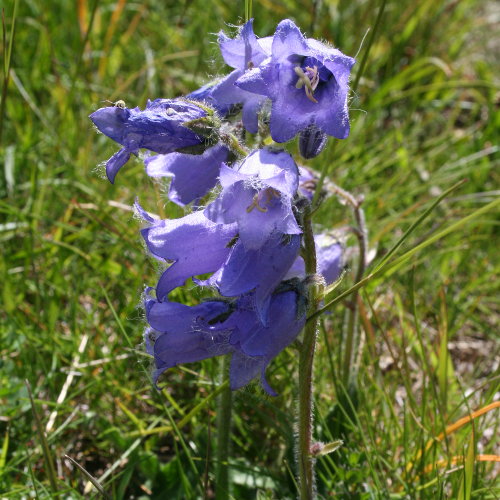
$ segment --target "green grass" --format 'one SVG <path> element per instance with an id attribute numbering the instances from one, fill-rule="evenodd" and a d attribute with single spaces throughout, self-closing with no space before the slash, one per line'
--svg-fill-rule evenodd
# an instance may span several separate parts
<path id="1" fill-rule="evenodd" d="M 62 498 L 99 498 L 88 477 L 63 456 L 69 455 L 100 483 L 111 498 L 211 498 L 215 471 L 215 426 L 220 358 L 169 370 L 162 393 L 150 387 L 150 361 L 142 352 L 143 313 L 139 304 L 144 283 L 154 284 L 160 269 L 146 257 L 130 207 L 136 195 L 148 210 L 174 217 L 182 212 L 166 204 L 165 190 L 147 179 L 138 159 L 125 167 L 112 187 L 95 167 L 117 150 L 113 142 L 95 133 L 87 116 L 106 100 L 124 99 L 129 106 L 143 106 L 147 98 L 179 96 L 225 70 L 213 34 L 245 19 L 245 2 L 80 0 L 76 2 L 29 0 L 18 3 L 12 40 L 14 1 L 4 3 L 5 33 L 2 49 L 5 70 L 11 45 L 10 80 L 2 75 L 0 171 L 0 220 L 2 303 L 0 322 L 0 498 L 55 498 L 54 488 Z M 498 455 L 499 408 L 495 408 L 428 446 L 450 424 L 498 400 L 499 383 L 498 216 L 498 205 L 474 214 L 499 197 L 498 83 L 495 79 L 494 3 L 476 0 L 388 1 L 351 109 L 352 133 L 348 139 L 334 144 L 310 164 L 319 170 L 327 163 L 332 181 L 357 195 L 363 195 L 371 248 L 377 253 L 369 273 L 440 194 L 465 177 L 469 181 L 440 203 L 406 240 L 390 262 L 398 264 L 368 282 L 360 291 L 361 339 L 348 386 L 342 384 L 345 300 L 339 301 L 322 321 L 316 360 L 316 438 L 325 442 L 343 439 L 340 450 L 318 459 L 318 491 L 324 498 L 491 499 L 500 497 L 494 462 L 474 459 L 478 455 Z M 295 498 L 293 441 L 297 352 L 290 348 L 269 367 L 269 376 L 281 394 L 271 399 L 256 385 L 235 393 L 231 461 L 234 499 Z M 293 18 L 309 35 L 334 42 L 345 54 L 356 55 L 366 30 L 374 25 L 380 0 L 302 2 L 263 0 L 252 2 L 256 33 L 265 37 L 283 17 Z M 329 228 L 353 224 L 349 211 L 333 196 L 324 202 L 316 221 Z M 35 409 L 44 432 L 37 432 L 25 379 L 31 384 Z M 335 294 L 347 290 L 353 283 L 349 273 Z M 191 290 L 181 290 L 175 299 L 190 302 Z M 47 460 L 53 460 L 56 478 L 53 486 Z M 48 444 L 48 457 L 41 447 L 44 433 Z M 417 247 L 407 260 L 399 257 Z"/>

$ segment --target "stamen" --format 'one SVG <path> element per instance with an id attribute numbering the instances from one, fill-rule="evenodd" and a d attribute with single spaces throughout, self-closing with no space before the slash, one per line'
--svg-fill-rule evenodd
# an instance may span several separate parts
<path id="1" fill-rule="evenodd" d="M 269 205 L 273 198 L 280 198 L 280 193 L 273 188 L 268 188 L 255 194 L 252 201 L 252 204 L 246 208 L 247 213 L 250 213 L 255 207 L 258 211 L 262 213 L 266 213 L 269 209 L 265 205 Z M 260 205 L 261 200 L 264 206 Z M 261 199 L 264 198 L 264 200 Z"/>
<path id="2" fill-rule="evenodd" d="M 319 82 L 319 74 L 317 66 L 312 67 L 306 66 L 306 72 L 299 66 L 295 66 L 294 69 L 295 72 L 299 78 L 295 86 L 298 89 L 304 88 L 307 98 L 313 102 L 318 104 L 318 102 L 314 97 L 314 91 L 317 87 Z"/>
<path id="3" fill-rule="evenodd" d="M 260 212 L 264 213 L 267 212 L 267 208 L 259 206 L 259 193 L 257 193 L 253 198 L 252 204 L 250 205 L 246 208 L 247 213 L 249 213 L 255 208 Z"/>

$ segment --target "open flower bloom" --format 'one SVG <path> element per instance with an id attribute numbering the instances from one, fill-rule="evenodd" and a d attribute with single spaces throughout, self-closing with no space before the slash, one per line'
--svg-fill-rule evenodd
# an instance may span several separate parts
<path id="1" fill-rule="evenodd" d="M 233 390 L 243 387 L 259 374 L 265 390 L 272 395 L 277 395 L 266 381 L 265 374 L 266 368 L 273 358 L 294 341 L 305 324 L 305 315 L 298 312 L 298 293 L 294 291 L 273 294 L 270 303 L 270 312 L 275 320 L 268 326 L 262 325 L 250 305 L 249 296 L 243 296 L 234 304 L 218 301 L 208 301 L 195 306 L 186 306 L 182 304 L 165 301 L 161 302 L 147 295 L 145 305 L 147 320 L 152 329 L 146 332 L 146 344 L 150 353 L 154 356 L 156 367 L 154 378 L 156 384 L 160 374 L 169 368 L 179 364 L 193 362 L 228 353 L 233 353 L 230 370 L 230 385 Z"/>
<path id="2" fill-rule="evenodd" d="M 142 148 L 161 154 L 171 153 L 180 149 L 201 144 L 202 139 L 183 124 L 206 116 L 206 111 L 193 102 L 180 100 L 158 99 L 148 102 L 144 111 L 137 108 L 125 108 L 114 106 L 101 108 L 90 115 L 90 119 L 101 132 L 124 147 L 106 162 L 106 171 L 108 179 L 113 183 L 118 170 L 129 160 L 131 154 L 136 154 Z"/>
<path id="3" fill-rule="evenodd" d="M 279 23 L 273 38 L 271 57 L 264 61 L 259 66 L 244 73 L 234 84 L 241 89 L 268 97 L 272 102 L 270 129 L 273 140 L 280 143 L 290 140 L 299 132 L 313 125 L 326 134 L 342 139 L 347 137 L 350 131 L 347 104 L 348 82 L 351 69 L 355 61 L 338 50 L 313 39 L 304 37 L 297 26 L 291 20 L 284 20 Z"/>
<path id="4" fill-rule="evenodd" d="M 220 174 L 220 182 L 223 189 L 219 197 L 203 211 L 212 222 L 228 224 L 237 223 L 239 236 L 246 249 L 258 249 L 266 242 L 274 231 L 283 234 L 300 234 L 301 230 L 297 223 L 292 210 L 292 200 L 298 189 L 298 168 L 293 159 L 288 153 L 282 151 L 276 152 L 266 149 L 262 149 L 252 152 L 237 168 L 231 168 L 223 164 Z"/>
<path id="5" fill-rule="evenodd" d="M 230 244 L 238 232 L 235 224 L 224 225 L 215 223 L 207 219 L 202 211 L 197 211 L 178 219 L 164 220 L 155 219 L 150 216 L 136 203 L 135 208 L 149 226 L 140 231 L 150 252 L 155 256 L 172 263 L 162 275 L 158 283 L 156 291 L 158 299 L 162 300 L 175 288 L 183 285 L 188 278 L 207 273 L 212 273 L 218 270 L 226 260 L 231 250 Z"/>
<path id="6" fill-rule="evenodd" d="M 204 196 L 216 185 L 219 175 L 222 162 L 227 160 L 229 153 L 228 149 L 222 145 L 217 145 L 205 150 L 204 154 L 196 155 L 176 152 L 165 155 L 157 155 L 147 158 L 145 162 L 147 174 L 152 177 L 172 177 L 168 195 L 169 199 L 180 206 L 184 206 Z"/>
<path id="7" fill-rule="evenodd" d="M 226 36 L 223 32 L 219 32 L 219 44 L 222 55 L 226 64 L 235 69 L 231 73 L 214 84 L 203 87 L 188 96 L 193 99 L 201 100 L 211 105 L 224 114 L 228 112 L 234 105 L 242 105 L 242 120 L 245 127 L 250 133 L 258 133 L 258 112 L 265 98 L 257 94 L 248 92 L 234 85 L 235 81 L 248 70 L 256 67 L 270 55 L 271 37 L 257 39 L 253 31 L 253 18 L 243 25 L 237 37 L 233 39 Z"/>
<path id="8" fill-rule="evenodd" d="M 235 297 L 252 292 L 251 299 L 255 312 L 262 324 L 269 324 L 269 305 L 272 293 L 285 276 L 296 259 L 300 250 L 301 235 L 285 236 L 279 233 L 273 233 L 263 246 L 257 249 L 247 249 L 239 239 L 232 248 L 227 259 L 218 271 L 207 280 L 199 283 L 203 285 L 209 285 L 216 286 L 221 295 L 227 297 Z"/>

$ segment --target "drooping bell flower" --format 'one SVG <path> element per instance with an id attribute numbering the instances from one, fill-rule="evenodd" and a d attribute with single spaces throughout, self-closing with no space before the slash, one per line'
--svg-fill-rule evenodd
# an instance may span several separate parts
<path id="1" fill-rule="evenodd" d="M 277 395 L 266 380 L 265 371 L 271 360 L 295 340 L 305 324 L 305 313 L 297 307 L 300 299 L 298 291 L 287 291 L 273 294 L 270 303 L 270 310 L 273 320 L 268 326 L 263 325 L 253 310 L 251 297 L 247 295 L 232 304 L 221 301 L 208 301 L 192 306 L 166 301 L 161 302 L 154 298 L 147 292 L 145 301 L 146 317 L 151 329 L 147 330 L 145 337 L 148 352 L 154 356 L 156 368 L 153 374 L 154 382 L 167 369 L 180 364 L 193 362 L 225 354 L 232 353 L 230 372 L 230 388 L 235 390 L 247 385 L 251 380 L 260 375 L 263 388 L 271 395 Z"/>
<path id="2" fill-rule="evenodd" d="M 241 27 L 239 34 L 233 39 L 226 36 L 223 32 L 219 33 L 219 44 L 222 55 L 226 64 L 235 69 L 231 73 L 217 82 L 192 93 L 189 97 L 201 100 L 220 110 L 228 112 L 234 105 L 242 105 L 242 119 L 244 127 L 251 133 L 258 133 L 258 112 L 265 98 L 257 94 L 248 92 L 234 85 L 235 81 L 247 71 L 257 66 L 270 55 L 270 48 L 271 36 L 258 40 L 253 31 L 253 18 Z"/>
<path id="3" fill-rule="evenodd" d="M 146 317 L 151 329 L 147 330 L 145 336 L 147 351 L 154 356 L 156 368 L 153 374 L 153 380 L 156 385 L 159 376 L 167 369 L 180 364 L 189 363 L 232 352 L 234 348 L 229 344 L 229 336 L 232 330 L 225 328 L 217 328 L 217 317 L 223 322 L 230 310 L 230 305 L 221 301 L 207 301 L 195 306 L 188 306 L 180 303 L 165 301 L 161 302 L 151 297 L 147 291 L 145 303 Z"/>
<path id="4" fill-rule="evenodd" d="M 124 147 L 106 162 L 106 172 L 108 178 L 112 184 L 119 169 L 129 160 L 131 154 L 137 154 L 140 149 L 146 149 L 156 153 L 164 154 L 169 153 L 185 148 L 196 146 L 202 144 L 203 138 L 185 126 L 185 124 L 207 116 L 206 107 L 201 107 L 193 102 L 177 99 L 158 99 L 148 102 L 145 109 L 114 106 L 101 108 L 91 114 L 90 118 L 99 131 Z"/>
<path id="5" fill-rule="evenodd" d="M 152 177 L 172 177 L 168 196 L 170 200 L 179 205 L 183 206 L 203 197 L 216 185 L 219 175 L 222 162 L 227 160 L 230 151 L 224 146 L 219 144 L 205 150 L 204 154 L 196 155 L 176 152 L 165 155 L 151 156 L 145 160 L 147 174 Z"/>
<path id="6" fill-rule="evenodd" d="M 231 168 L 224 164 L 221 168 L 220 181 L 223 189 L 218 198 L 205 209 L 204 213 L 212 222 L 227 224 L 236 223 L 241 241 L 246 249 L 258 249 L 267 241 L 273 232 L 292 235 L 301 233 L 292 209 L 292 201 L 297 191 L 298 185 L 298 168 L 293 159 L 289 154 L 283 151 L 274 151 L 267 149 L 260 149 L 250 154 L 236 168 Z"/>
<path id="7" fill-rule="evenodd" d="M 283 279 L 298 256 L 300 249 L 301 235 L 284 235 L 280 233 L 273 233 L 261 248 L 247 250 L 240 239 L 235 243 L 222 267 L 208 279 L 198 283 L 207 286 L 216 286 L 221 295 L 227 297 L 235 297 L 252 292 L 251 298 L 255 312 L 262 324 L 266 324 L 270 321 L 269 314 L 269 305 L 271 294 Z"/>
<path id="8" fill-rule="evenodd" d="M 254 378 L 260 375 L 262 385 L 266 392 L 273 396 L 277 395 L 267 381 L 265 371 L 270 362 L 283 350 L 295 340 L 305 325 L 305 316 L 304 311 L 299 311 L 298 304 L 300 298 L 297 292 L 293 291 L 273 294 L 270 301 L 269 315 L 272 320 L 268 325 L 263 325 L 251 309 L 247 310 L 241 305 L 231 316 L 225 324 L 237 326 L 228 340 L 235 350 L 232 357 L 230 368 L 230 386 L 233 390 L 238 389 L 246 385 Z"/>
<path id="9" fill-rule="evenodd" d="M 159 300 L 164 300 L 168 293 L 177 287 L 182 286 L 188 278 L 207 273 L 212 273 L 218 270 L 226 260 L 231 250 L 231 242 L 237 234 L 237 224 L 218 224 L 207 219 L 202 211 L 197 211 L 178 219 L 165 220 L 155 219 L 148 214 L 136 202 L 135 207 L 137 211 L 149 226 L 140 230 L 149 251 L 156 257 L 172 263 L 161 276 L 156 289 L 156 293 Z"/>
<path id="10" fill-rule="evenodd" d="M 347 104 L 348 82 L 351 69 L 355 61 L 338 50 L 313 39 L 304 37 L 297 26 L 291 20 L 284 20 L 279 23 L 273 38 L 271 57 L 259 66 L 244 73 L 234 84 L 241 89 L 268 97 L 272 102 L 270 122 L 270 132 L 274 141 L 281 143 L 292 139 L 296 134 L 312 125 L 327 135 L 343 139 L 347 137 L 350 129 Z"/>

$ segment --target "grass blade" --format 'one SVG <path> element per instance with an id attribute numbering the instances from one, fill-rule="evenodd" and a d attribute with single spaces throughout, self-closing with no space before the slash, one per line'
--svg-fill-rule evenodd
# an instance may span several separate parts
<path id="1" fill-rule="evenodd" d="M 95 478 L 78 463 L 74 459 L 67 455 L 64 455 L 64 458 L 70 461 L 73 465 L 79 469 L 82 473 L 92 484 L 102 496 L 104 498 L 107 500 L 111 500 L 111 498 L 105 491 L 101 485 L 96 478 Z"/>
<path id="2" fill-rule="evenodd" d="M 37 431 L 41 445 L 46 469 L 52 491 L 55 496 L 59 496 L 58 493 L 57 478 L 53 459 L 43 427 L 37 411 L 35 405 L 30 384 L 28 380 L 24 380 L 27 388 L 31 406 Z"/>
<path id="3" fill-rule="evenodd" d="M 384 258 L 382 263 L 377 266 L 371 273 L 362 280 L 352 286 L 347 290 L 333 299 L 329 301 L 321 308 L 308 318 L 308 322 L 318 315 L 322 314 L 332 307 L 332 306 L 341 301 L 350 295 L 355 291 L 365 286 L 375 278 L 381 277 L 385 273 L 396 269 L 416 253 L 449 234 L 455 231 L 469 222 L 500 205 L 500 198 L 486 205 L 434 235 L 396 259 L 391 263 L 387 265 L 387 258 Z M 410 229 L 405 234 L 390 252 L 391 256 L 402 244 L 408 235 L 418 226 L 415 222 Z M 417 222 L 420 223 L 426 218 L 422 215 Z M 435 202 L 431 208 L 435 208 L 438 204 Z M 439 201 L 443 200 L 443 196 L 439 196 Z M 429 215 L 429 209 L 423 215 Z M 451 187 L 447 192 L 451 192 Z M 460 184 L 453 186 L 458 187 Z"/>
<path id="4" fill-rule="evenodd" d="M 10 76 L 10 71 L 14 38 L 18 4 L 18 0 L 15 0 L 12 17 L 12 22 L 8 46 L 6 42 L 6 29 L 4 9 L 2 9 L 2 24 L 3 32 L 2 30 L 3 46 L 4 70 L 2 90 L 2 95 L 0 105 L 0 145 L 2 140 L 4 116 L 5 116 L 7 94 Z"/>
<path id="5" fill-rule="evenodd" d="M 465 461 L 463 475 L 458 496 L 458 500 L 470 500 L 471 496 L 474 469 L 475 457 L 475 447 L 474 432 L 472 432 L 470 437 L 468 449 L 467 454 Z"/>

